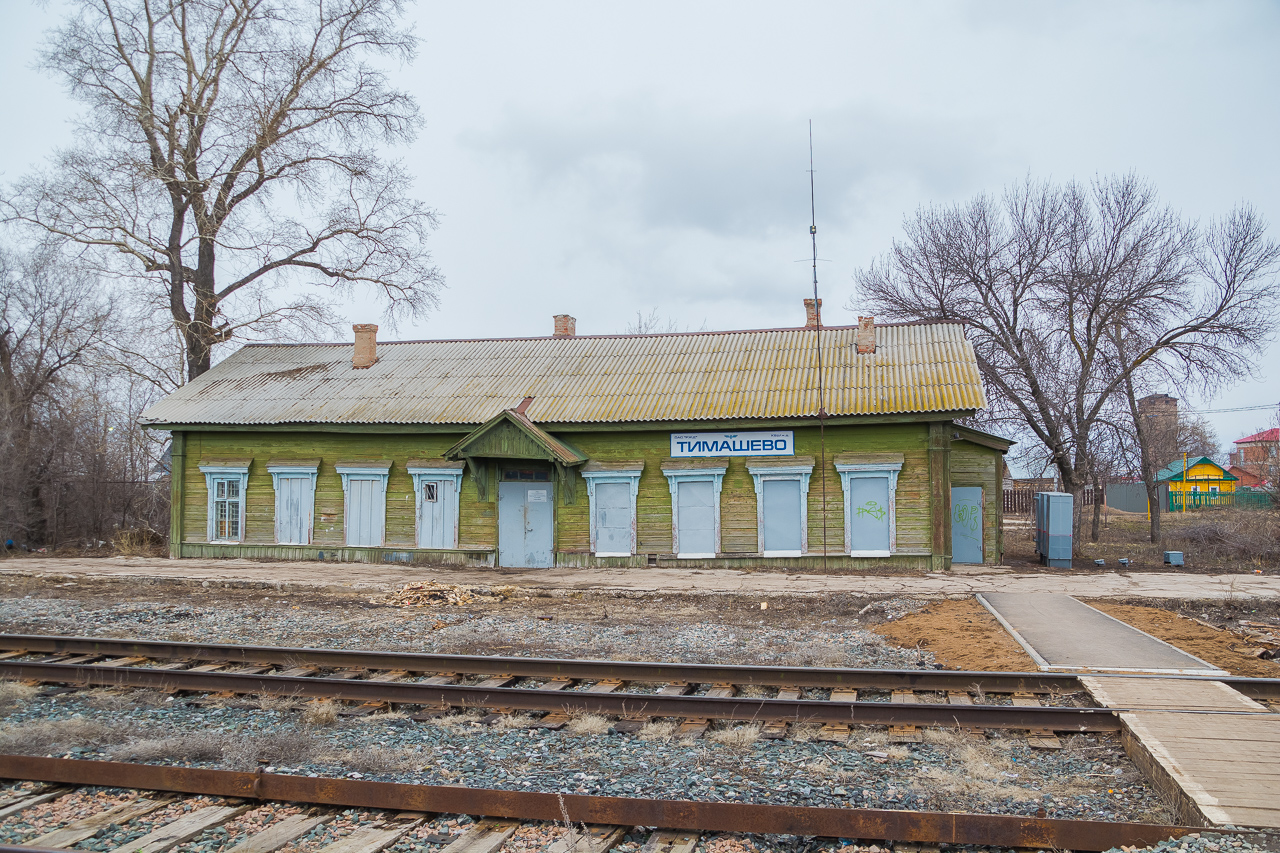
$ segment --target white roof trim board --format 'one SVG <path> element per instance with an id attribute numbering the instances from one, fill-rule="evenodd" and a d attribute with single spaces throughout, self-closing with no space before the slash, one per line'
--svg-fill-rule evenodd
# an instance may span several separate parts
<path id="1" fill-rule="evenodd" d="M 143 424 L 208 425 L 360 424 L 481 424 L 532 396 L 526 415 L 538 423 L 604 423 L 813 417 L 817 411 L 815 334 L 811 328 L 707 333 L 378 343 L 378 362 L 366 370 L 352 368 L 352 344 L 248 345 L 142 413 Z M 827 413 L 832 416 L 963 411 L 984 408 L 985 400 L 974 353 L 959 323 L 878 325 L 876 353 L 856 353 L 856 327 L 825 328 L 822 335 Z"/>

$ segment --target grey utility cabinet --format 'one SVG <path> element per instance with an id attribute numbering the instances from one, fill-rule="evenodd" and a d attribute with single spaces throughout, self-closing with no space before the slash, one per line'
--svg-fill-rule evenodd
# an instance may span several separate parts
<path id="1" fill-rule="evenodd" d="M 1042 564 L 1052 567 L 1070 568 L 1072 555 L 1073 498 L 1070 493 L 1040 492 L 1033 495 L 1033 505 L 1035 524 L 1035 548 Z"/>

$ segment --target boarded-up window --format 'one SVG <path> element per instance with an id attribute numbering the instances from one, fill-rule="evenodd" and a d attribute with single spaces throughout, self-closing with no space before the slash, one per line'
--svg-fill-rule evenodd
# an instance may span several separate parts
<path id="1" fill-rule="evenodd" d="M 625 557 L 634 555 L 636 547 L 636 503 L 639 481 L 644 465 L 643 461 L 630 462 L 591 463 L 579 473 L 587 481 L 590 510 L 590 535 L 593 554 L 604 557 Z"/>
<path id="2" fill-rule="evenodd" d="M 840 475 L 844 494 L 846 545 L 849 555 L 857 557 L 887 557 L 896 551 L 896 486 L 903 462 L 901 454 L 868 453 L 864 454 L 850 454 L 843 460 L 837 456 L 836 468 Z"/>
<path id="3" fill-rule="evenodd" d="M 275 492 L 275 539 L 278 544 L 306 545 L 311 543 L 313 531 L 315 485 L 319 462 L 297 462 L 290 460 L 274 460 L 269 462 L 267 470 L 272 475 Z"/>
<path id="4" fill-rule="evenodd" d="M 342 478 L 345 502 L 345 540 L 349 547 L 380 547 L 385 543 L 386 489 L 390 463 L 364 465 L 339 463 L 335 467 Z"/>
<path id="5" fill-rule="evenodd" d="M 625 483 L 600 483 L 595 488 L 596 552 L 602 554 L 630 555 L 632 551 L 632 537 L 633 519 L 630 486 Z"/>
<path id="6" fill-rule="evenodd" d="M 714 557 L 717 551 L 716 530 L 716 507 L 714 484 L 709 479 L 679 482 L 677 514 L 679 552 L 681 556 L 703 556 Z"/>
<path id="7" fill-rule="evenodd" d="M 762 484 L 763 498 L 763 529 L 764 551 L 766 555 L 785 553 L 799 555 L 801 551 L 801 521 L 800 478 L 789 479 L 765 479 Z"/>

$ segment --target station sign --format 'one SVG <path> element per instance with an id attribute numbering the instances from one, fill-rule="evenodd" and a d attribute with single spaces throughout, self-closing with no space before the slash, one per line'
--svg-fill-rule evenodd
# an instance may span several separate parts
<path id="1" fill-rule="evenodd" d="M 672 433 L 670 437 L 671 445 L 671 457 L 777 456 L 794 456 L 794 431 L 718 432 Z"/>

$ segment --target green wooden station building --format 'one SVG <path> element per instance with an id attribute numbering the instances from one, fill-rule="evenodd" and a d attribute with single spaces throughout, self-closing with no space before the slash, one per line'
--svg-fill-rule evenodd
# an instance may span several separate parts
<path id="1" fill-rule="evenodd" d="M 994 563 L 1001 561 L 1002 457 L 1012 442 L 956 423 L 986 404 L 973 350 L 957 323 L 877 324 L 863 317 L 858 326 L 818 328 L 815 307 L 809 299 L 806 327 L 742 331 L 600 336 L 576 335 L 574 318 L 559 314 L 549 338 L 378 342 L 375 325 L 356 325 L 354 344 L 248 345 L 144 412 L 146 426 L 173 432 L 171 552 L 174 557 L 252 557 L 507 567 L 692 565 L 722 567 L 844 568 L 885 564 L 941 570 L 955 562 Z M 820 338 L 823 385 L 821 418 L 816 366 Z"/>

